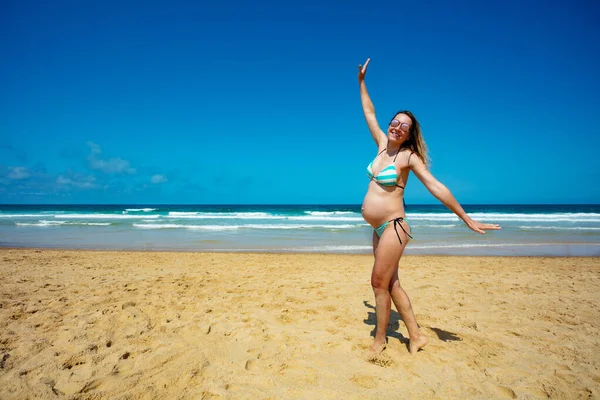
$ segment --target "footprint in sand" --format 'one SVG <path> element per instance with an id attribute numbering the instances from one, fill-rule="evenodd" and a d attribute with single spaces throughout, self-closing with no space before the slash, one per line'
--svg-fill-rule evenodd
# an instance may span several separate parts
<path id="1" fill-rule="evenodd" d="M 293 319 L 288 313 L 288 310 L 283 310 L 280 316 L 279 317 L 279 321 L 282 323 L 286 323 L 284 324 L 290 323 L 294 320 Z"/>
<path id="2" fill-rule="evenodd" d="M 76 355 L 70 357 L 66 360 L 63 362 L 62 369 L 67 369 L 71 370 L 74 366 L 82 365 L 86 363 L 85 358 L 81 355 Z"/>
<path id="3" fill-rule="evenodd" d="M 87 351 L 91 353 L 97 353 L 98 349 L 98 345 L 96 344 L 91 344 L 87 346 Z"/>
<path id="4" fill-rule="evenodd" d="M 507 387 L 495 384 L 492 384 L 491 387 L 492 391 L 497 394 L 497 398 L 512 399 L 518 398 L 515 392 L 511 389 Z"/>
<path id="5" fill-rule="evenodd" d="M 198 325 L 198 328 L 200 332 L 207 335 L 211 333 L 212 329 L 212 325 L 211 324 L 207 322 L 203 322 Z"/>
<path id="6" fill-rule="evenodd" d="M 286 376 L 286 377 L 294 380 L 300 384 L 316 384 L 318 380 L 319 375 L 317 372 L 317 370 L 311 367 L 297 364 L 282 364 L 279 368 L 279 373 Z"/>
<path id="7" fill-rule="evenodd" d="M 10 355 L 11 354 L 7 353 L 3 355 L 1 360 L 0 361 L 0 369 L 4 369 L 6 364 L 6 362 L 10 356 Z M 8 367 L 7 369 L 9 369 Z"/>
<path id="8" fill-rule="evenodd" d="M 117 313 L 116 315 L 111 315 L 112 322 L 112 326 L 118 326 L 123 327 L 119 330 L 118 334 L 123 337 L 128 338 L 141 335 L 153 329 L 152 322 L 147 314 L 137 307 L 135 302 L 127 302 L 122 305 L 122 311 Z"/>
<path id="9" fill-rule="evenodd" d="M 80 392 L 82 389 L 93 375 L 93 369 L 91 365 L 87 364 L 83 355 L 79 354 L 70 357 L 64 361 L 62 366 L 63 370 L 69 370 L 59 373 L 56 382 L 52 386 L 52 390 L 57 393 L 69 396 Z"/>
<path id="10" fill-rule="evenodd" d="M 356 385 L 365 388 L 371 389 L 377 387 L 377 384 L 376 377 L 365 375 L 356 375 L 349 379 Z"/>
<path id="11" fill-rule="evenodd" d="M 99 388 L 107 383 L 110 383 L 113 378 L 109 377 L 101 377 L 103 378 L 94 379 L 87 382 L 86 383 L 80 391 L 79 393 L 87 393 L 94 390 L 98 390 Z"/>
<path id="12" fill-rule="evenodd" d="M 112 374 L 125 374 L 129 372 L 133 369 L 134 363 L 133 358 L 130 352 L 126 352 L 121 355 L 118 361 L 113 367 Z"/>
<path id="13" fill-rule="evenodd" d="M 395 365 L 394 361 L 391 357 L 384 353 L 381 353 L 377 355 L 371 355 L 367 356 L 367 361 L 375 365 L 382 367 L 391 367 Z"/>
<path id="14" fill-rule="evenodd" d="M 200 399 L 202 400 L 217 399 L 222 399 L 223 397 L 221 395 L 213 393 L 209 391 L 203 391 Z"/>
<path id="15" fill-rule="evenodd" d="M 131 301 L 124 303 L 121 308 L 124 310 L 125 309 L 129 307 L 135 307 L 136 305 L 136 303 L 132 301 Z"/>
<path id="16" fill-rule="evenodd" d="M 258 361 L 257 359 L 250 359 L 246 361 L 245 368 L 246 370 L 251 372 L 255 372 L 259 370 Z"/>

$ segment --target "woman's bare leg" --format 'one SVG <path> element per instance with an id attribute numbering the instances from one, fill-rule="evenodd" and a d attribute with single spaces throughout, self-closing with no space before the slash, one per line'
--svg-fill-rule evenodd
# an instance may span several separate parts
<path id="1" fill-rule="evenodd" d="M 402 232 L 400 234 L 403 240 L 404 245 L 401 246 L 401 252 L 398 258 L 398 261 L 395 266 L 395 270 L 389 284 L 388 291 L 390 295 L 386 303 L 384 295 L 379 297 L 384 300 L 379 309 L 377 307 L 377 292 L 376 295 L 377 327 L 383 326 L 387 327 L 389 320 L 391 308 L 390 297 L 393 302 L 407 328 L 409 335 L 409 352 L 413 354 L 426 345 L 427 339 L 420 331 L 414 315 L 409 297 L 400 285 L 398 274 L 398 266 L 401 255 L 409 238 Z M 383 331 L 383 337 L 378 340 L 377 333 L 374 343 L 371 348 L 374 352 L 381 352 L 385 347 L 385 328 Z M 373 254 L 376 255 L 380 240 L 374 231 L 373 236 Z M 383 306 L 387 311 L 385 312 L 378 312 Z M 373 271 L 375 273 L 375 266 Z"/>
<path id="2" fill-rule="evenodd" d="M 412 355 L 427 344 L 427 339 L 420 331 L 408 296 L 404 290 L 400 285 L 398 275 L 398 270 L 397 268 L 391 282 L 389 290 L 393 302 L 407 328 L 409 335 L 409 351 Z"/>
<path id="3" fill-rule="evenodd" d="M 386 345 L 386 332 L 390 317 L 391 305 L 390 287 L 393 277 L 397 275 L 398 263 L 407 242 L 405 239 L 401 245 L 391 223 L 385 230 L 381 237 L 373 240 L 373 245 L 375 261 L 372 272 L 371 283 L 375 297 L 375 304 L 377 324 L 375 339 L 370 349 L 375 353 L 379 353 L 385 349 Z"/>

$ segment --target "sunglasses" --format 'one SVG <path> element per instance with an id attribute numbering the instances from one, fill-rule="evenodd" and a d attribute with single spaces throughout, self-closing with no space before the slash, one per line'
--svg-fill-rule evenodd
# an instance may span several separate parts
<path id="1" fill-rule="evenodd" d="M 406 123 L 402 123 L 398 120 L 397 119 L 393 119 L 390 123 L 390 126 L 395 128 L 398 127 L 403 131 L 407 133 L 410 132 L 410 125 Z"/>

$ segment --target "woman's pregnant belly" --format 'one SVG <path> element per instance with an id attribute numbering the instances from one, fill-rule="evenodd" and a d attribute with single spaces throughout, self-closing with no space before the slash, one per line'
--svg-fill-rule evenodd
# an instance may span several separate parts
<path id="1" fill-rule="evenodd" d="M 397 217 L 404 216 L 404 209 L 401 194 L 390 193 L 379 188 L 370 188 L 363 201 L 362 208 L 362 215 L 365 221 L 375 228 L 380 226 L 385 222 Z"/>

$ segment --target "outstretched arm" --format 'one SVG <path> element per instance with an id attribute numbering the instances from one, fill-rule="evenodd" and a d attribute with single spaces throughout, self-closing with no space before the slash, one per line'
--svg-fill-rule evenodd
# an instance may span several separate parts
<path id="1" fill-rule="evenodd" d="M 358 78 L 360 89 L 361 102 L 364 115 L 369 129 L 376 143 L 379 147 L 383 140 L 385 142 L 385 134 L 380 128 L 376 119 L 375 109 L 367 90 L 365 80 L 367 68 L 370 61 L 370 57 L 363 65 L 358 65 Z"/>
<path id="2" fill-rule="evenodd" d="M 486 230 L 497 230 L 501 229 L 499 225 L 482 223 L 474 220 L 469 217 L 461 206 L 456 200 L 450 191 L 429 172 L 422 160 L 418 157 L 411 157 L 409 166 L 421 182 L 425 185 L 432 195 L 442 202 L 445 206 L 455 213 L 472 230 L 484 235 Z"/>

